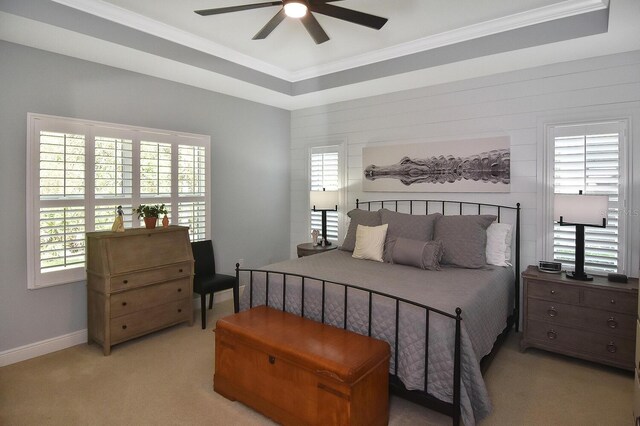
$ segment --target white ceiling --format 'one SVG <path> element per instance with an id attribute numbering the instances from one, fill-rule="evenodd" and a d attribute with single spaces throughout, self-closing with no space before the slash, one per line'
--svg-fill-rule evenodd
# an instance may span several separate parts
<path id="1" fill-rule="evenodd" d="M 439 34 L 529 11 L 546 6 L 567 3 L 562 0 L 519 0 L 515 1 L 495 0 L 457 0 L 453 1 L 433 0 L 347 0 L 333 3 L 335 5 L 368 13 L 390 19 L 386 25 L 378 31 L 323 15 L 313 14 L 332 40 L 317 46 L 299 21 L 293 18 L 287 18 L 264 40 L 252 40 L 253 36 L 281 9 L 277 6 L 205 17 L 195 14 L 194 10 L 258 3 L 265 0 L 185 0 L 181 1 L 165 0 L 105 0 L 110 4 L 203 38 L 212 43 L 218 44 L 292 73 L 403 44 Z"/>
<path id="2" fill-rule="evenodd" d="M 265 40 L 255 41 L 250 39 L 279 9 L 274 7 L 204 17 L 194 14 L 194 10 L 259 2 L 265 0 L 7 0 L 0 3 L 0 38 L 5 40 L 175 81 L 287 109 L 295 109 L 549 64 L 640 49 L 640 0 L 634 0 L 363 0 L 345 0 L 334 4 L 389 18 L 389 22 L 379 31 L 319 15 L 315 15 L 332 40 L 317 46 L 299 22 L 288 18 Z M 467 44 L 468 57 L 457 57 L 451 61 L 428 62 L 446 47 L 458 47 L 469 41 L 481 40 L 490 44 L 491 34 L 510 36 L 519 29 L 542 28 L 536 24 L 557 22 L 562 30 L 563 18 L 585 16 L 610 6 L 607 32 L 568 36 L 558 41 L 544 41 L 545 34 L 528 33 L 527 37 L 543 41 L 477 55 Z M 407 62 L 421 53 L 417 66 L 408 67 Z"/>

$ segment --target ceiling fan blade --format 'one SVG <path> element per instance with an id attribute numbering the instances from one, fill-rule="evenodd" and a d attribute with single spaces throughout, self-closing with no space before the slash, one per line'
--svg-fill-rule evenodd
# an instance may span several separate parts
<path id="1" fill-rule="evenodd" d="M 258 3 L 252 4 L 235 6 L 218 8 L 210 9 L 199 10 L 193 11 L 202 16 L 206 16 L 227 13 L 246 10 L 268 7 L 273 6 L 280 6 L 284 3 L 281 1 L 274 1 L 270 2 Z"/>
<path id="2" fill-rule="evenodd" d="M 265 39 L 281 22 L 285 19 L 286 15 L 283 7 L 271 20 L 267 22 L 267 23 L 253 38 L 253 40 L 261 39 Z"/>
<path id="3" fill-rule="evenodd" d="M 320 44 L 325 42 L 329 40 L 329 37 L 320 25 L 316 18 L 310 13 L 308 13 L 300 19 L 306 29 L 314 40 L 316 44 Z"/>
<path id="4" fill-rule="evenodd" d="M 365 13 L 325 3 L 320 3 L 314 2 L 310 4 L 310 10 L 314 12 L 364 26 L 379 30 L 385 25 L 388 19 Z"/>

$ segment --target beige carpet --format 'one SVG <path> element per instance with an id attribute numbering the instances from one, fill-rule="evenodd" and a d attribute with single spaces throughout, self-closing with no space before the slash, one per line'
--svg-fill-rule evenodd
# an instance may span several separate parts
<path id="1" fill-rule="evenodd" d="M 181 325 L 114 347 L 110 356 L 105 358 L 97 345 L 81 345 L 9 366 L 0 368 L 0 425 L 270 425 L 271 421 L 238 403 L 229 401 L 213 392 L 212 386 L 215 315 L 209 315 L 209 330 L 201 330 L 198 320 L 192 327 Z M 496 356 L 485 376 L 494 407 L 493 413 L 481 425 L 631 425 L 633 374 L 531 349 L 524 353 L 517 351 L 519 335 L 511 334 Z M 449 425 L 450 418 L 392 396 L 390 425 Z M 214 306 L 218 316 L 233 312 L 229 302 Z"/>

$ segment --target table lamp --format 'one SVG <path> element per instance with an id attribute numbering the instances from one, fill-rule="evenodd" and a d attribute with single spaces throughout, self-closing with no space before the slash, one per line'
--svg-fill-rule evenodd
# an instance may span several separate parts
<path id="1" fill-rule="evenodd" d="M 608 195 L 583 195 L 581 190 L 578 195 L 574 194 L 555 194 L 554 205 L 554 217 L 561 226 L 575 226 L 575 271 L 566 273 L 567 278 L 584 281 L 589 281 L 594 280 L 592 276 L 585 274 L 584 270 L 585 256 L 584 233 L 585 227 L 594 227 L 605 228 L 608 209 Z"/>
<path id="2" fill-rule="evenodd" d="M 322 216 L 322 246 L 328 246 L 332 244 L 327 239 L 327 232 L 326 217 L 327 211 L 337 211 L 338 197 L 338 191 L 326 191 L 324 187 L 322 191 L 310 191 L 310 202 L 312 210 L 316 212 L 321 212 Z"/>

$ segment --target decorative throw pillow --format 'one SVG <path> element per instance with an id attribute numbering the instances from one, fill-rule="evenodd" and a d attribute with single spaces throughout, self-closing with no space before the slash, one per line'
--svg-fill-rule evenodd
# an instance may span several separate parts
<path id="1" fill-rule="evenodd" d="M 439 241 L 421 241 L 402 238 L 397 238 L 394 245 L 394 249 L 391 256 L 392 263 L 410 266 L 428 270 L 440 270 L 440 261 L 442 253 L 442 243 Z"/>
<path id="2" fill-rule="evenodd" d="M 380 212 L 381 223 L 389 225 L 385 247 L 384 262 L 391 262 L 391 258 L 393 251 L 393 246 L 397 238 L 402 238 L 423 241 L 428 241 L 433 240 L 433 233 L 434 225 L 437 219 L 442 214 L 438 213 L 427 215 L 417 215 L 394 212 L 387 209 L 381 209 Z"/>
<path id="3" fill-rule="evenodd" d="M 512 234 L 513 226 L 509 224 L 494 222 L 487 229 L 486 258 L 487 265 L 488 264 L 499 266 L 511 266 L 511 252 Z"/>
<path id="4" fill-rule="evenodd" d="M 369 211 L 358 209 L 354 209 L 347 213 L 347 215 L 350 219 L 348 230 L 342 245 L 339 248 L 346 251 L 353 251 L 355 247 L 357 225 L 372 226 L 377 226 L 382 225 L 379 211 Z"/>
<path id="5" fill-rule="evenodd" d="M 387 224 L 378 226 L 371 227 L 360 225 L 357 226 L 355 247 L 352 256 L 354 258 L 372 260 L 382 262 L 383 249 L 388 226 Z"/>
<path id="6" fill-rule="evenodd" d="M 443 254 L 441 263 L 467 268 L 480 268 L 486 265 L 486 245 L 487 235 L 486 231 L 490 224 L 496 219 L 496 215 L 455 215 L 453 216 L 440 216 L 436 222 L 434 230 L 434 240 L 438 240 L 442 241 L 443 247 Z"/>

